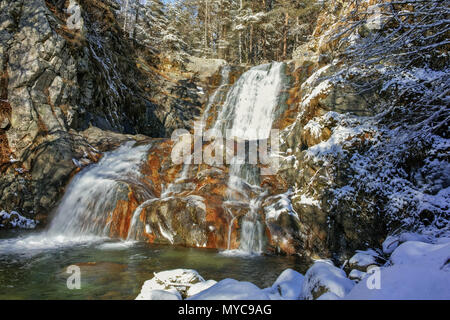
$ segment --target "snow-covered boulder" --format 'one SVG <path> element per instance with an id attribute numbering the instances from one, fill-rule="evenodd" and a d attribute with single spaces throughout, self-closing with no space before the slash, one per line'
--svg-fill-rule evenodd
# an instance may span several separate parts
<path id="1" fill-rule="evenodd" d="M 178 293 L 182 297 L 187 297 L 187 291 L 194 285 L 205 281 L 195 270 L 187 269 L 174 269 L 176 270 L 163 271 L 158 273 L 154 273 L 154 277 L 152 279 L 145 281 L 140 293 L 136 299 L 139 300 L 153 300 L 157 297 L 168 297 L 171 295 L 163 295 L 158 291 L 165 291 L 174 294 Z M 156 289 L 158 292 L 154 292 Z"/>
<path id="2" fill-rule="evenodd" d="M 171 290 L 151 290 L 141 291 L 141 292 L 136 299 L 137 300 L 182 300 L 182 298 L 180 294 L 177 290 L 173 289 Z"/>
<path id="3" fill-rule="evenodd" d="M 357 250 L 355 255 L 351 257 L 349 261 L 349 265 L 350 269 L 356 269 L 360 271 L 366 271 L 368 266 L 374 265 L 378 265 L 377 260 L 378 256 L 377 252 L 371 249 L 364 251 Z"/>
<path id="4" fill-rule="evenodd" d="M 188 298 L 187 300 L 270 300 L 269 295 L 255 285 L 249 282 L 243 282 L 232 279 L 224 279 L 211 287 L 193 296 Z"/>
<path id="5" fill-rule="evenodd" d="M 327 292 L 325 293 L 318 298 L 316 299 L 319 300 L 337 300 L 341 299 L 341 298 L 332 292 Z"/>
<path id="6" fill-rule="evenodd" d="M 188 290 L 186 296 L 188 297 L 193 296 L 207 289 L 208 289 L 217 283 L 217 281 L 213 280 L 206 280 L 208 281 L 200 282 L 199 282 L 191 286 Z"/>
<path id="7" fill-rule="evenodd" d="M 272 286 L 263 290 L 266 293 L 273 299 L 295 300 L 299 300 L 302 290 L 304 276 L 296 271 L 291 269 L 287 269 L 282 272 Z"/>
<path id="8" fill-rule="evenodd" d="M 302 288 L 302 298 L 309 300 L 316 299 L 327 292 L 331 292 L 340 297 L 344 297 L 354 287 L 354 281 L 347 278 L 344 271 L 334 266 L 332 262 L 328 260 L 318 260 L 310 267 L 306 273 Z"/>
<path id="9" fill-rule="evenodd" d="M 412 300 L 442 299 L 446 300 L 450 299 L 450 276 L 448 272 L 440 271 L 431 271 L 426 267 L 418 265 L 394 265 L 394 266 L 381 269 L 380 276 L 380 289 L 370 289 L 367 285 L 366 281 L 359 282 L 355 287 L 345 298 L 351 300 L 397 300 L 414 299 Z"/>
<path id="10" fill-rule="evenodd" d="M 407 241 L 396 248 L 390 258 L 391 266 L 387 266 L 379 269 L 378 280 L 379 284 L 378 288 L 370 288 L 364 280 L 358 283 L 344 299 L 390 299 L 394 300 L 401 299 L 441 299 L 446 300 L 450 299 L 450 242 L 443 241 L 437 244 L 433 244 L 416 241 Z"/>
<path id="11" fill-rule="evenodd" d="M 349 273 L 348 278 L 357 282 L 361 281 L 367 274 L 366 272 L 363 272 L 359 270 L 355 269 L 354 269 Z"/>
<path id="12" fill-rule="evenodd" d="M 444 268 L 445 264 L 449 264 L 450 254 L 450 242 L 439 244 L 432 244 L 416 241 L 409 241 L 400 245 L 391 255 L 390 260 L 394 265 L 398 265 L 402 264 L 407 265 L 427 265 L 432 269 L 439 270 Z"/>
<path id="13" fill-rule="evenodd" d="M 417 233 L 409 232 L 405 232 L 398 235 L 394 235 L 388 236 L 385 240 L 382 245 L 383 252 L 386 254 L 390 254 L 401 244 L 408 241 L 418 241 L 428 243 L 432 242 L 429 238 L 423 235 Z"/>

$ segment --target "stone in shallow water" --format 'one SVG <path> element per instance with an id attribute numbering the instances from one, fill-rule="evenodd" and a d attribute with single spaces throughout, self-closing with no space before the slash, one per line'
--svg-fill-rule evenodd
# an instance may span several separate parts
<path id="1" fill-rule="evenodd" d="M 188 289 L 192 287 L 195 284 L 206 281 L 194 270 L 186 269 L 174 269 L 176 270 L 163 271 L 158 273 L 154 273 L 154 277 L 152 279 L 145 281 L 140 293 L 136 299 L 139 300 L 156 300 L 156 296 L 161 298 L 170 296 L 169 294 L 172 293 L 172 296 L 177 293 L 181 296 L 186 297 Z M 159 292 L 154 292 L 155 290 L 162 291 L 166 291 L 169 295 L 164 295 Z"/>

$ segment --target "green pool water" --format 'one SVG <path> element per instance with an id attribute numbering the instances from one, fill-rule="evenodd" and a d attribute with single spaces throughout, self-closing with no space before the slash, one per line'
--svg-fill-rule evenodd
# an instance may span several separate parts
<path id="1" fill-rule="evenodd" d="M 304 273 L 308 266 L 299 257 L 226 255 L 216 250 L 151 245 L 144 243 L 125 243 L 103 239 L 58 246 L 36 244 L 32 237 L 42 240 L 42 235 L 20 232 L 0 231 L 0 299 L 134 299 L 138 294 L 144 281 L 152 278 L 154 272 L 180 268 L 196 269 L 205 279 L 221 280 L 227 278 L 251 282 L 262 288 L 270 286 L 282 271 L 288 268 Z M 78 265 L 81 270 L 81 290 L 69 290 L 66 283 L 69 275 L 66 268 L 71 265 Z"/>

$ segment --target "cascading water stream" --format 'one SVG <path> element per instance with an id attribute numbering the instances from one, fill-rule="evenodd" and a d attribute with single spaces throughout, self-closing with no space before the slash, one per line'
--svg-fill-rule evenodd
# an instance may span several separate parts
<path id="1" fill-rule="evenodd" d="M 127 142 L 114 151 L 105 153 L 101 160 L 85 169 L 75 176 L 69 185 L 61 202 L 47 231 L 13 243 L 7 242 L 0 245 L 0 252 L 5 248 L 17 245 L 17 249 L 33 246 L 37 248 L 49 248 L 60 245 L 91 241 L 95 239 L 108 237 L 111 233 L 111 216 L 119 200 L 129 200 L 123 198 L 128 194 L 130 185 L 138 189 L 143 199 L 147 199 L 135 211 L 131 219 L 127 240 L 135 240 L 137 232 L 137 220 L 143 209 L 159 199 L 145 189 L 139 168 L 145 159 L 151 145 L 138 145 L 134 142 Z M 227 93 L 230 69 L 226 66 L 222 71 L 222 83 L 210 99 L 202 119 L 206 119 L 212 107 L 224 101 L 213 128 L 221 131 L 229 138 L 233 137 L 247 141 L 263 140 L 268 138 L 281 100 L 281 93 L 284 86 L 284 63 L 273 63 L 252 68 L 243 74 Z M 263 248 L 263 226 L 259 212 L 265 191 L 259 185 L 259 169 L 256 165 L 244 164 L 236 155 L 230 165 L 227 185 L 230 191 L 225 202 L 236 203 L 247 208 L 246 214 L 234 216 L 230 209 L 230 227 L 228 237 L 228 247 L 230 247 L 233 224 L 238 218 L 242 219 L 240 250 L 247 253 L 261 253 Z M 191 164 L 184 164 L 177 179 L 162 193 L 161 198 L 179 192 L 178 188 L 185 188 L 185 182 L 189 177 Z M 236 193 L 241 195 L 235 198 Z"/>
<path id="2" fill-rule="evenodd" d="M 49 236 L 60 234 L 71 237 L 77 237 L 86 235 L 109 236 L 109 231 L 108 219 L 111 215 L 117 201 L 123 197 L 124 191 L 131 184 L 139 186 L 141 175 L 138 169 L 143 161 L 150 146 L 144 145 L 134 147 L 135 142 L 127 142 L 114 151 L 106 153 L 100 161 L 78 174 L 70 184 L 58 208 L 47 232 Z M 149 193 L 145 197 L 152 197 Z"/>
<path id="3" fill-rule="evenodd" d="M 219 130 L 224 134 L 226 129 L 230 129 L 230 134 L 227 135 L 228 138 L 237 137 L 243 140 L 261 140 L 269 137 L 273 122 L 275 118 L 275 110 L 280 101 L 280 94 L 284 85 L 284 77 L 283 72 L 285 64 L 281 62 L 274 62 L 274 63 L 257 66 L 252 68 L 243 74 L 228 92 L 226 100 L 213 128 Z"/>
<path id="4" fill-rule="evenodd" d="M 253 141 L 264 140 L 269 138 L 277 107 L 280 103 L 282 90 L 284 86 L 284 63 L 275 63 L 257 66 L 244 73 L 228 92 L 224 105 L 215 123 L 213 128 L 220 131 L 229 139 L 235 137 L 242 141 Z M 231 161 L 229 169 L 228 188 L 232 191 L 228 194 L 227 201 L 234 201 L 234 191 L 248 199 L 248 212 L 242 219 L 242 229 L 239 250 L 245 253 L 261 253 L 263 249 L 263 225 L 258 214 L 258 210 L 261 206 L 263 191 L 259 186 L 259 168 L 255 165 L 246 164 L 236 155 Z M 232 226 L 237 217 L 228 210 L 231 217 L 228 236 L 228 250 L 230 247 Z M 259 194 L 259 196 L 250 195 L 249 193 Z"/>
<path id="5" fill-rule="evenodd" d="M 150 145 L 142 145 L 136 146 L 135 142 L 129 141 L 113 151 L 105 153 L 98 163 L 92 165 L 77 174 L 70 183 L 64 196 L 55 212 L 54 217 L 47 230 L 39 234 L 0 242 L 0 252 L 49 249 L 56 247 L 96 241 L 106 238 L 110 235 L 110 226 L 108 222 L 118 200 L 128 193 L 128 185 L 132 185 L 140 190 L 143 197 L 150 199 L 151 195 L 141 183 L 141 175 L 138 168 L 144 160 Z"/>

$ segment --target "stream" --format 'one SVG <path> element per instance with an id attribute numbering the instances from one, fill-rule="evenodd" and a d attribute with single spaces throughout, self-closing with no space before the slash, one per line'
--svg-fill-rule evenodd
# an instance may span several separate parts
<path id="1" fill-rule="evenodd" d="M 61 241 L 60 243 L 51 245 L 40 237 L 39 233 L 32 234 L 22 231 L 0 231 L 0 299 L 134 299 L 139 293 L 144 282 L 152 278 L 154 272 L 182 268 L 195 269 L 206 279 L 213 279 L 217 281 L 227 278 L 252 282 L 262 288 L 271 286 L 281 272 L 287 268 L 305 272 L 307 266 L 299 257 L 227 255 L 213 249 L 198 249 L 168 246 L 161 246 L 138 242 L 112 241 L 107 239 L 95 238 L 75 243 Z M 81 289 L 69 290 L 66 285 L 69 275 L 66 268 L 71 265 L 78 265 L 81 270 Z"/>

